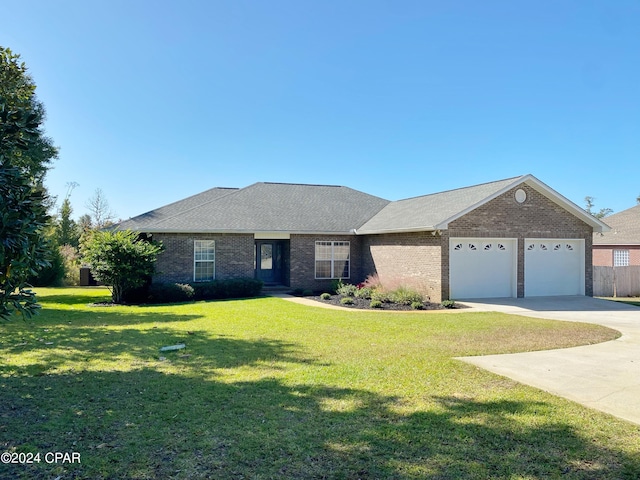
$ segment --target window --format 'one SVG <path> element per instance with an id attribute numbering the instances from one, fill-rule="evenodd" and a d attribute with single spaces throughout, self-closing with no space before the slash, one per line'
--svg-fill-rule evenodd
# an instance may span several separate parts
<path id="1" fill-rule="evenodd" d="M 350 278 L 350 242 L 336 241 L 316 241 L 315 246 L 315 279 Z"/>
<path id="2" fill-rule="evenodd" d="M 215 277 L 215 241 L 211 240 L 194 240 L 194 281 L 199 282 L 212 281 Z"/>
<path id="3" fill-rule="evenodd" d="M 629 250 L 614 250 L 613 253 L 613 266 L 629 266 Z"/>

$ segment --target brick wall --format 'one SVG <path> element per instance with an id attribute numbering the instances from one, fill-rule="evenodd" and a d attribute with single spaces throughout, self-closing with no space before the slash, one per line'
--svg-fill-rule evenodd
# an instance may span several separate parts
<path id="1" fill-rule="evenodd" d="M 524 296 L 524 238 L 566 238 L 585 239 L 585 295 L 592 295 L 592 238 L 593 232 L 591 227 L 529 186 L 520 185 L 450 223 L 448 231 L 442 236 L 442 297 L 449 298 L 449 237 L 505 237 L 518 239 L 518 268 L 517 281 L 518 297 Z M 527 200 L 521 204 L 515 201 L 514 194 L 521 187 L 527 194 Z"/>
<path id="2" fill-rule="evenodd" d="M 613 266 L 613 250 L 629 250 L 629 266 L 640 266 L 640 245 L 634 245 L 608 246 L 594 245 L 593 250 L 593 266 Z"/>
<path id="3" fill-rule="evenodd" d="M 215 240 L 215 251 L 216 255 L 215 268 L 216 279 L 224 279 L 242 277 L 254 278 L 254 240 L 252 234 L 154 234 L 152 239 L 162 242 L 165 248 L 164 252 L 159 256 L 157 263 L 157 273 L 153 279 L 158 282 L 193 282 L 194 268 L 194 240 Z"/>
<path id="4" fill-rule="evenodd" d="M 417 233 L 391 234 L 370 235 L 362 239 L 362 269 L 365 277 L 370 274 L 377 274 L 383 284 L 402 284 L 416 289 L 429 296 L 430 300 L 436 302 L 441 302 L 441 240 L 439 235 L 435 236 L 428 232 L 421 232 Z"/>

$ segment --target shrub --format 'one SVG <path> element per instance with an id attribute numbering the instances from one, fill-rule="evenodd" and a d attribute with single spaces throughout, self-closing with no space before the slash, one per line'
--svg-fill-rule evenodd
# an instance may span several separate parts
<path id="1" fill-rule="evenodd" d="M 331 294 L 327 293 L 322 293 L 320 296 L 321 299 L 324 300 L 330 300 L 331 298 Z"/>
<path id="2" fill-rule="evenodd" d="M 411 305 L 412 309 L 418 310 L 422 310 L 425 308 L 423 303 L 421 302 L 412 302 Z"/>
<path id="3" fill-rule="evenodd" d="M 355 298 L 371 299 L 371 296 L 373 292 L 373 289 L 369 287 L 364 287 L 364 286 L 360 288 L 357 288 L 355 292 Z"/>
<path id="4" fill-rule="evenodd" d="M 245 298 L 258 296 L 262 290 L 263 282 L 259 280 L 250 278 L 237 278 L 239 279 L 216 280 L 209 282 L 199 282 L 192 285 L 195 292 L 194 300 L 208 300 L 232 298 Z"/>
<path id="5" fill-rule="evenodd" d="M 159 283 L 157 284 L 153 284 L 149 287 L 148 300 L 153 303 L 171 303 L 184 302 L 192 300 L 195 294 L 194 289 L 191 285 L 187 284 L 173 283 Z"/>
<path id="6" fill-rule="evenodd" d="M 108 286 L 111 290 L 113 303 L 121 303 L 127 291 L 143 286 L 149 276 L 154 275 L 156 258 L 163 249 L 162 245 L 142 238 L 138 233 L 128 230 L 97 230 L 90 233 L 83 242 L 82 251 L 84 259 L 91 267 L 91 271 L 95 279 Z"/>
<path id="7" fill-rule="evenodd" d="M 302 291 L 302 296 L 311 296 L 313 295 L 313 291 L 309 289 L 306 289 Z"/>
<path id="8" fill-rule="evenodd" d="M 342 284 L 336 289 L 337 294 L 347 297 L 354 297 L 357 291 L 358 290 L 356 286 L 351 284 Z"/>
<path id="9" fill-rule="evenodd" d="M 399 304 L 408 305 L 415 303 L 422 303 L 424 300 L 424 296 L 420 293 L 414 290 L 407 287 L 399 287 L 391 293 L 391 300 Z"/>
<path id="10" fill-rule="evenodd" d="M 371 300 L 370 305 L 371 308 L 382 308 L 382 302 L 378 300 Z"/>
<path id="11" fill-rule="evenodd" d="M 378 301 L 382 303 L 391 303 L 392 301 L 391 295 L 383 290 L 374 290 L 371 295 L 371 300 L 374 301 Z"/>
<path id="12" fill-rule="evenodd" d="M 443 300 L 441 303 L 441 305 L 445 308 L 455 308 L 455 301 L 453 300 Z"/>
<path id="13" fill-rule="evenodd" d="M 340 301 L 341 304 L 346 305 L 353 305 L 354 303 L 354 301 L 352 297 L 343 297 Z"/>

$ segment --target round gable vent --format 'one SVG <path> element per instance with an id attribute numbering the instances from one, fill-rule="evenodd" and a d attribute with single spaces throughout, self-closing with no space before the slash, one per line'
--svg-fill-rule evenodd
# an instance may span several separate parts
<path id="1" fill-rule="evenodd" d="M 527 196 L 526 192 L 522 189 L 518 189 L 515 193 L 515 200 L 519 203 L 524 203 L 527 197 Z"/>

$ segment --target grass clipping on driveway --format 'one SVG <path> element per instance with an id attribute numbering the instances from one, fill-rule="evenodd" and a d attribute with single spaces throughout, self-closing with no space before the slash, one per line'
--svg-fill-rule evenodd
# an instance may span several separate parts
<path id="1" fill-rule="evenodd" d="M 491 313 L 427 313 L 347 312 L 308 307 L 274 298 L 139 307 L 89 306 L 109 293 L 102 289 L 44 289 L 39 292 L 44 311 L 28 323 L 19 319 L 0 325 L 3 331 L 0 347 L 0 450 L 41 456 L 40 463 L 0 464 L 0 478 L 175 479 L 295 478 L 394 479 L 449 478 L 453 479 L 634 478 L 640 477 L 640 427 L 487 372 L 451 357 L 571 346 L 613 339 L 618 333 L 600 326 L 535 319 Z M 45 462 L 47 452 L 79 453 L 80 462 Z M 186 348 L 162 353 L 160 347 L 185 343 Z"/>

